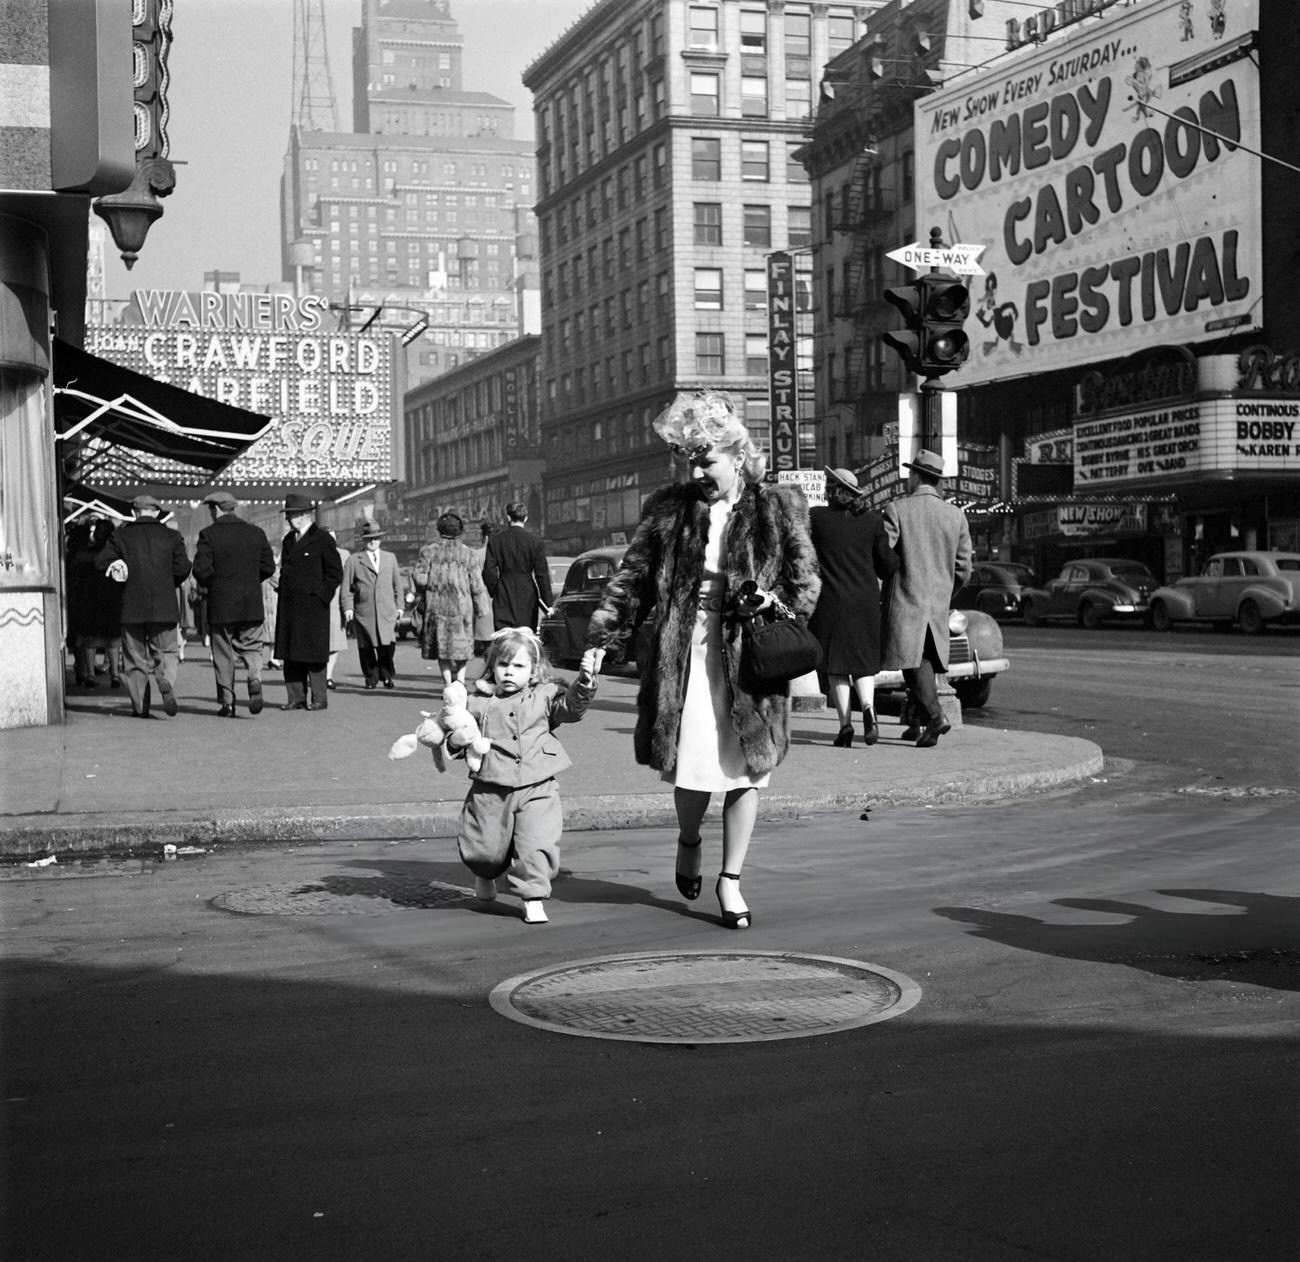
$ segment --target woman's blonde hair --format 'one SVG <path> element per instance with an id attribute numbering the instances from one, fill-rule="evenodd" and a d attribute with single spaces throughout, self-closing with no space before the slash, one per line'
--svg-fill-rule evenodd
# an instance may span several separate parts
<path id="1" fill-rule="evenodd" d="M 750 483 L 761 481 L 766 468 L 766 456 L 754 442 L 732 396 L 724 391 L 702 390 L 695 392 L 678 394 L 674 400 L 652 423 L 656 433 L 675 450 L 693 454 L 715 449 L 741 455 L 743 476 Z"/>
<path id="2" fill-rule="evenodd" d="M 538 636 L 527 627 L 509 627 L 497 631 L 491 638 L 485 656 L 485 674 L 489 679 L 493 676 L 497 663 L 504 658 L 508 658 L 521 649 L 528 653 L 534 664 L 529 681 L 534 684 L 545 683 L 549 678 L 549 666 L 544 647 Z"/>

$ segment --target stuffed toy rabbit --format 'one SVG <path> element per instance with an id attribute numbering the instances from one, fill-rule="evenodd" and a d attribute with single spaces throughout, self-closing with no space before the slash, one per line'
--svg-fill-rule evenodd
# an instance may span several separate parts
<path id="1" fill-rule="evenodd" d="M 440 772 L 446 770 L 446 752 L 458 757 L 462 750 L 471 772 L 476 774 L 481 767 L 483 756 L 491 747 L 490 741 L 482 735 L 477 723 L 467 708 L 467 691 L 463 683 L 453 682 L 445 686 L 441 708 L 436 715 L 421 711 L 423 720 L 414 733 L 401 737 L 389 751 L 389 759 L 407 758 L 420 744 L 430 748 L 435 766 Z"/>

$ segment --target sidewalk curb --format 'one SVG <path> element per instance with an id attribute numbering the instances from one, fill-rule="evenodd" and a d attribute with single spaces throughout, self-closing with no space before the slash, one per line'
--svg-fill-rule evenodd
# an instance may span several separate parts
<path id="1" fill-rule="evenodd" d="M 169 845 L 212 848 L 240 845 L 349 840 L 416 840 L 455 837 L 461 804 L 408 803 L 320 808 L 269 808 L 251 811 L 116 813 L 110 823 L 104 815 L 25 815 L 0 818 L 0 860 L 151 851 Z M 820 812 L 899 806 L 946 804 L 993 799 L 1076 782 L 1103 771 L 1103 756 L 1099 746 L 1077 739 L 1078 755 L 1049 766 L 993 773 L 919 775 L 906 785 L 844 792 L 801 794 L 763 793 L 759 803 L 760 819 L 787 819 Z M 677 824 L 669 788 L 653 793 L 563 796 L 565 829 L 570 832 L 666 827 Z"/>

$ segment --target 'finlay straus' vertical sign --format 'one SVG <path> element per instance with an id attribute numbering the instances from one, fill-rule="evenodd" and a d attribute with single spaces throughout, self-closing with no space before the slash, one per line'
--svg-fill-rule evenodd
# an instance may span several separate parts
<path id="1" fill-rule="evenodd" d="M 767 273 L 768 299 L 769 386 L 771 419 L 772 468 L 778 471 L 799 468 L 798 418 L 798 396 L 795 345 L 796 300 L 792 256 L 784 251 L 768 255 Z"/>

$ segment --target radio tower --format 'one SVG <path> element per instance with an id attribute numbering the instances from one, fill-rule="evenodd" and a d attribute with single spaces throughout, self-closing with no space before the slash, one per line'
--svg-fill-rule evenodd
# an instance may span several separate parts
<path id="1" fill-rule="evenodd" d="M 339 131 L 336 103 L 328 56 L 324 0 L 294 0 L 293 124 L 302 131 Z"/>

